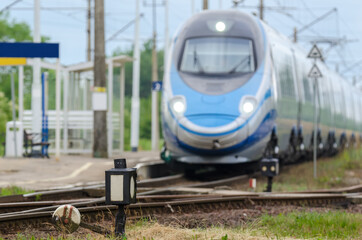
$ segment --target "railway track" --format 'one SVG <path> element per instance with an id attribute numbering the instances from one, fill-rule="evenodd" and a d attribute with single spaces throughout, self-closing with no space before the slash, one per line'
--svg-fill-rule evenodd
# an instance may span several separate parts
<path id="1" fill-rule="evenodd" d="M 262 194 L 225 196 L 191 195 L 179 195 L 141 196 L 138 200 L 147 199 L 148 202 L 141 202 L 128 206 L 126 211 L 128 219 L 137 219 L 165 214 L 181 214 L 197 212 L 210 212 L 222 210 L 226 210 L 252 208 L 259 206 L 285 206 L 324 207 L 328 206 L 333 207 L 345 207 L 352 203 L 354 198 L 362 196 L 358 193 L 350 194 L 307 194 L 303 193 L 295 194 Z M 27 228 L 40 228 L 49 227 L 53 212 L 57 206 L 55 205 L 49 207 L 17 212 L 13 212 L 0 214 L 0 233 L 5 234 L 18 231 Z M 101 199 L 72 203 L 81 213 L 85 222 L 97 222 L 106 219 L 111 219 L 117 207 L 112 205 L 104 205 L 104 198 L 99 198 Z"/>
<path id="2" fill-rule="evenodd" d="M 282 193 L 256 193 L 235 191 L 218 187 L 240 182 L 247 180 L 247 175 L 236 176 L 204 182 L 186 180 L 182 174 L 163 176 L 158 173 L 157 178 L 144 179 L 138 182 L 138 192 L 137 196 L 138 202 L 127 207 L 127 218 L 136 219 L 166 214 L 178 214 L 198 212 L 210 212 L 214 211 L 251 208 L 259 206 L 300 206 L 323 207 L 327 206 L 338 207 L 343 207 L 353 204 L 356 200 L 361 201 L 362 185 L 338 189 L 290 193 L 286 194 Z M 28 228 L 49 229 L 51 222 L 51 216 L 56 208 L 64 204 L 71 204 L 79 209 L 85 222 L 98 222 L 107 219 L 112 219 L 117 208 L 116 206 L 105 205 L 104 191 L 104 184 L 97 184 L 89 186 L 38 192 L 29 194 L 4 197 L 0 197 L 0 234 L 7 234 Z M 147 178 L 147 170 L 143 177 Z"/>

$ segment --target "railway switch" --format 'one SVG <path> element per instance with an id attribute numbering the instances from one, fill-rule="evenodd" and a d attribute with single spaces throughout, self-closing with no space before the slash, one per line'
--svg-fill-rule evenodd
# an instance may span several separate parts
<path id="1" fill-rule="evenodd" d="M 123 236 L 125 232 L 126 214 L 125 216 L 124 206 L 136 202 L 136 195 L 137 185 L 136 181 L 137 177 L 137 173 L 135 168 L 126 168 L 126 159 L 114 159 L 114 165 L 115 167 L 105 172 L 106 194 L 106 204 L 118 205 L 118 211 L 116 215 L 115 224 L 115 234 L 119 236 Z"/>

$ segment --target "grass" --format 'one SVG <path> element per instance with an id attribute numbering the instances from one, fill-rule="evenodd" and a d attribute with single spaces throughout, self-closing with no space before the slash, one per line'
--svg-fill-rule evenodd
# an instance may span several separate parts
<path id="1" fill-rule="evenodd" d="M 166 240 L 170 239 L 189 240 L 218 240 L 241 239 L 284 239 L 288 238 L 311 239 L 359 239 L 362 235 L 362 215 L 347 213 L 340 211 L 333 211 L 321 213 L 313 212 L 293 212 L 286 214 L 280 214 L 276 216 L 264 215 L 257 219 L 236 228 L 232 228 L 216 226 L 208 228 L 189 229 L 180 227 L 162 225 L 153 220 L 143 219 L 135 223 L 128 223 L 126 227 L 126 240 Z M 34 239 L 54 240 L 87 239 L 118 239 L 113 236 L 107 238 L 101 235 L 82 231 L 84 232 L 80 234 L 76 234 L 60 236 L 53 236 L 49 235 L 39 238 L 31 234 L 29 235 L 23 233 L 19 234 L 12 238 L 17 240 Z"/>
<path id="2" fill-rule="evenodd" d="M 317 160 L 317 179 L 313 179 L 313 161 L 305 162 L 297 165 L 293 165 L 281 170 L 281 174 L 273 179 L 273 191 L 279 191 L 283 192 L 288 191 L 300 191 L 318 189 L 325 189 L 343 187 L 350 185 L 352 185 L 347 182 L 348 178 L 347 174 L 353 172 L 355 178 L 362 179 L 362 149 L 358 150 L 347 150 L 333 158 L 322 158 Z M 258 181 L 257 191 L 263 191 L 266 187 L 266 178 L 260 178 Z"/>
<path id="3" fill-rule="evenodd" d="M 299 238 L 306 239 L 304 238 L 331 239 L 355 239 L 362 236 L 362 214 L 353 214 L 342 212 L 329 212 L 325 213 L 307 212 L 294 212 L 285 215 L 281 214 L 276 216 L 264 215 L 261 219 L 259 224 L 264 230 L 266 236 L 274 235 L 276 238 L 285 237 Z"/>
<path id="4" fill-rule="evenodd" d="M 16 186 L 8 186 L 10 187 L 0 188 L 0 196 L 3 196 L 16 195 L 30 193 L 34 192 L 35 191 L 30 191 L 20 187 Z"/>

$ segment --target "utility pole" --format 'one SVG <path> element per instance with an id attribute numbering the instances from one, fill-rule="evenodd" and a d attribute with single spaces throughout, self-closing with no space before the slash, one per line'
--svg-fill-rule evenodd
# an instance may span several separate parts
<path id="1" fill-rule="evenodd" d="M 14 156 L 17 157 L 18 150 L 17 149 L 17 143 L 16 124 L 16 120 L 15 103 L 15 89 L 14 78 L 14 74 L 11 70 L 10 72 L 11 76 L 11 89 L 12 107 L 12 118 L 13 124 L 14 142 L 14 152 L 15 152 Z"/>
<path id="2" fill-rule="evenodd" d="M 195 0 L 191 0 L 191 15 L 194 15 L 195 13 Z"/>
<path id="3" fill-rule="evenodd" d="M 314 107 L 314 120 L 313 141 L 313 164 L 314 168 L 313 173 L 315 180 L 317 177 L 317 139 L 318 134 L 317 136 L 318 129 L 319 119 L 318 111 L 320 107 L 319 95 L 318 78 L 322 78 L 323 76 L 317 65 L 317 59 L 323 60 L 323 57 L 321 53 L 321 52 L 317 46 L 318 45 L 314 45 L 309 53 L 307 57 L 308 58 L 314 59 L 314 63 L 308 75 L 309 78 L 314 79 L 314 95 L 313 99 Z"/>
<path id="4" fill-rule="evenodd" d="M 298 28 L 294 27 L 293 38 L 293 42 L 296 43 L 297 41 L 297 29 Z"/>
<path id="5" fill-rule="evenodd" d="M 31 104 L 32 112 L 32 132 L 35 133 L 41 133 L 41 89 L 40 72 L 41 72 L 40 65 L 40 61 L 39 57 L 34 59 L 33 71 L 32 94 L 32 100 Z M 37 43 L 41 43 L 40 28 L 40 0 L 34 0 L 34 29 L 33 42 Z M 35 149 L 40 150 L 39 146 Z"/>
<path id="6" fill-rule="evenodd" d="M 169 11 L 168 0 L 164 0 L 165 8 L 165 35 L 164 52 L 164 77 L 166 72 L 167 67 L 168 55 L 169 41 L 169 37 L 168 20 L 168 13 Z"/>
<path id="7" fill-rule="evenodd" d="M 208 0 L 203 0 L 203 10 L 208 10 Z"/>
<path id="8" fill-rule="evenodd" d="M 152 128 L 151 132 L 152 150 L 156 151 L 159 147 L 159 129 L 158 98 L 158 92 L 154 90 L 152 90 Z M 153 13 L 153 37 L 152 58 L 152 82 L 156 82 L 158 81 L 157 60 L 157 53 L 156 44 L 157 36 L 156 15 L 156 1 L 154 0 L 152 1 Z"/>
<path id="9" fill-rule="evenodd" d="M 95 41 L 94 62 L 94 89 L 99 89 L 100 92 L 105 92 L 106 83 L 105 74 L 106 70 L 105 59 L 105 50 L 104 27 L 104 0 L 95 0 L 95 8 L 94 15 L 95 19 L 94 30 Z M 94 110 L 93 130 L 93 157 L 108 158 L 107 145 L 107 110 Z"/>
<path id="10" fill-rule="evenodd" d="M 259 11 L 259 16 L 262 21 L 264 18 L 264 1 L 262 0 L 260 0 Z"/>
<path id="11" fill-rule="evenodd" d="M 134 57 L 133 66 L 133 71 L 132 94 L 131 118 L 131 149 L 134 153 L 138 150 L 139 140 L 140 104 L 140 99 L 139 95 L 140 91 L 140 61 L 139 38 L 139 24 L 140 20 L 139 9 L 139 1 L 141 0 L 136 0 L 136 14 L 134 34 L 134 44 L 133 59 Z"/>
<path id="12" fill-rule="evenodd" d="M 87 18 L 87 61 L 91 61 L 91 0 L 88 0 Z"/>

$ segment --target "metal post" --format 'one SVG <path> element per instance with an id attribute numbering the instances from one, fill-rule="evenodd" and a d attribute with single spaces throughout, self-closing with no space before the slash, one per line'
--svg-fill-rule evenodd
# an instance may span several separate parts
<path id="1" fill-rule="evenodd" d="M 208 10 L 208 0 L 203 0 L 203 10 Z"/>
<path id="2" fill-rule="evenodd" d="M 164 1 L 165 7 L 165 34 L 164 57 L 164 75 L 165 77 L 165 72 L 167 68 L 168 54 L 169 42 L 169 38 L 168 21 L 168 15 L 169 9 L 168 0 L 166 0 Z"/>
<path id="3" fill-rule="evenodd" d="M 32 132 L 39 133 L 41 132 L 41 93 L 40 72 L 41 72 L 40 65 L 40 61 L 39 57 L 34 59 L 33 72 L 32 95 L 32 109 Z M 34 0 L 34 31 L 33 42 L 37 42 L 37 43 L 41 42 L 40 31 L 40 0 Z M 36 147 L 36 149 L 41 149 L 38 147 Z"/>
<path id="4" fill-rule="evenodd" d="M 125 65 L 123 64 L 121 65 L 120 80 L 120 152 L 123 153 L 124 149 L 124 117 L 125 99 Z"/>
<path id="5" fill-rule="evenodd" d="M 87 61 L 91 61 L 91 0 L 88 0 L 87 17 Z"/>
<path id="6" fill-rule="evenodd" d="M 63 80 L 64 78 L 63 89 L 63 153 L 66 153 L 68 149 L 67 150 L 68 146 L 68 96 L 69 86 L 68 88 L 69 82 L 69 72 L 67 69 L 65 72 L 64 70 L 64 75 Z"/>
<path id="7" fill-rule="evenodd" d="M 41 77 L 42 83 L 42 123 L 41 140 L 43 142 L 45 142 L 45 135 L 46 119 L 45 121 L 46 115 L 45 111 L 46 107 L 45 105 L 46 101 L 46 97 L 45 95 L 46 89 L 46 83 L 45 85 L 46 79 L 46 72 L 44 72 Z M 47 146 L 41 146 L 41 154 L 44 155 L 45 155 L 45 147 Z"/>
<path id="8" fill-rule="evenodd" d="M 313 59 L 314 59 L 314 63 L 308 75 L 311 79 L 314 79 L 314 120 L 313 141 L 313 154 L 314 174 L 314 178 L 317 178 L 317 142 L 318 122 L 318 113 L 317 102 L 318 86 L 318 82 L 317 82 L 319 77 L 322 77 L 322 74 L 318 67 L 316 63 L 318 58 L 322 61 L 323 57 L 320 50 L 318 49 L 317 45 L 314 44 L 307 57 Z"/>
<path id="9" fill-rule="evenodd" d="M 156 151 L 159 147 L 159 130 L 158 115 L 159 117 L 158 110 L 158 92 L 154 90 L 152 90 L 152 114 L 151 119 L 152 123 L 151 130 L 151 138 L 152 150 Z M 157 38 L 156 13 L 156 2 L 157 1 L 153 0 L 153 38 L 152 59 L 152 82 L 154 82 L 158 81 L 158 73 L 157 54 L 157 49 L 156 44 Z"/>
<path id="10" fill-rule="evenodd" d="M 317 116 L 318 112 L 317 105 L 317 78 L 314 78 L 314 122 L 313 141 L 313 157 L 314 175 L 315 180 L 317 177 L 317 130 Z"/>
<path id="11" fill-rule="evenodd" d="M 83 103 L 82 110 L 85 111 L 87 110 L 88 91 L 89 88 L 88 83 L 88 79 L 85 77 L 84 77 L 80 79 L 83 83 L 83 93 L 82 98 L 83 96 L 82 103 Z M 86 129 L 82 129 L 81 132 L 81 138 L 83 139 L 87 139 L 87 134 Z"/>
<path id="12" fill-rule="evenodd" d="M 13 127 L 14 139 L 14 143 L 15 157 L 17 157 L 17 145 L 16 128 L 16 120 L 15 103 L 15 87 L 14 78 L 14 74 L 15 73 L 11 72 L 11 89 L 12 107 L 12 113 Z"/>
<path id="13" fill-rule="evenodd" d="M 140 89 L 140 61 L 139 38 L 139 22 L 140 18 L 139 11 L 139 0 L 136 0 L 136 14 L 134 38 L 133 66 L 132 93 L 131 119 L 131 148 L 134 153 L 138 150 L 139 140 L 140 105 L 140 99 L 139 95 Z"/>
<path id="14" fill-rule="evenodd" d="M 60 62 L 58 57 L 56 65 L 56 120 L 55 139 L 55 155 L 56 161 L 59 161 L 60 159 L 60 113 L 61 103 L 60 105 L 61 99 L 61 91 L 60 66 Z"/>
<path id="15" fill-rule="evenodd" d="M 125 232 L 126 216 L 124 209 L 124 205 L 118 205 L 118 211 L 115 217 L 115 235 L 118 236 L 124 236 Z"/>
<path id="16" fill-rule="evenodd" d="M 297 43 L 295 42 L 297 42 L 297 29 L 298 28 L 294 27 L 293 36 L 293 42 Z"/>
<path id="17" fill-rule="evenodd" d="M 272 192 L 272 189 L 273 177 L 268 177 L 268 180 L 266 192 Z"/>
<path id="18" fill-rule="evenodd" d="M 83 97 L 82 95 L 83 99 L 82 100 L 83 104 L 82 108 L 85 112 L 87 109 L 88 93 L 89 86 L 88 85 L 88 79 L 84 77 L 82 77 L 84 78 L 79 80 L 82 80 L 83 84 Z"/>
<path id="19" fill-rule="evenodd" d="M 18 79 L 19 82 L 17 83 L 19 84 L 18 87 L 19 87 L 18 92 L 18 103 L 19 107 L 18 112 L 18 118 L 21 123 L 23 120 L 24 103 L 23 99 L 24 93 L 23 91 L 24 87 L 24 68 L 23 66 L 19 66 Z"/>
<path id="20" fill-rule="evenodd" d="M 113 67 L 113 61 L 109 59 L 108 64 L 108 110 L 108 144 L 107 148 L 108 152 L 108 157 L 110 157 L 112 156 L 113 146 L 113 123 L 112 119 L 113 111 Z"/>
<path id="21" fill-rule="evenodd" d="M 259 16 L 262 21 L 264 18 L 264 7 L 263 0 L 260 0 L 259 11 Z"/>

